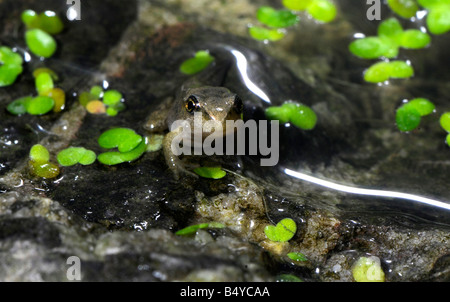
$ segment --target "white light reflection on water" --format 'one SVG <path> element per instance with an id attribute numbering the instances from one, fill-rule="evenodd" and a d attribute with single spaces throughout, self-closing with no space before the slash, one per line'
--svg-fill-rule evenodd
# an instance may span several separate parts
<path id="1" fill-rule="evenodd" d="M 263 91 L 252 81 L 250 79 L 247 72 L 248 62 L 246 58 L 242 53 L 237 50 L 234 49 L 230 51 L 232 55 L 236 58 L 236 65 L 238 69 L 244 83 L 249 90 L 260 98 L 264 101 L 268 103 L 271 103 L 270 99 L 264 91 Z"/>
<path id="2" fill-rule="evenodd" d="M 450 204 L 440 201 L 417 195 L 393 191 L 370 189 L 349 186 L 340 184 L 325 180 L 315 177 L 299 172 L 291 170 L 286 168 L 284 171 L 287 175 L 294 177 L 298 179 L 313 183 L 320 186 L 339 191 L 352 194 L 361 195 L 381 197 L 392 198 L 396 198 L 409 200 L 421 203 L 448 210 L 450 210 Z"/>

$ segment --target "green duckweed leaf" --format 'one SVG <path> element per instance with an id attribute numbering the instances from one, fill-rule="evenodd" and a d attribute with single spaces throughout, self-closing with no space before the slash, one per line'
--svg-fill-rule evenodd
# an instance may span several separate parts
<path id="1" fill-rule="evenodd" d="M 282 31 L 277 29 L 269 29 L 261 27 L 255 26 L 249 28 L 249 33 L 251 37 L 257 40 L 264 41 L 264 40 L 271 41 L 276 41 L 282 39 L 285 35 L 286 34 Z"/>
<path id="2" fill-rule="evenodd" d="M 40 29 L 31 29 L 26 31 L 25 35 L 25 39 L 28 47 L 29 47 L 30 51 L 34 53 L 35 55 L 45 57 L 43 58 L 48 58 L 52 56 L 56 50 L 57 46 L 56 42 L 51 35 Z"/>
<path id="3" fill-rule="evenodd" d="M 198 175 L 204 178 L 218 179 L 223 178 L 226 174 L 227 173 L 220 168 L 222 167 L 199 167 L 194 169 L 194 172 Z"/>
<path id="4" fill-rule="evenodd" d="M 406 62 L 402 61 L 392 61 L 390 62 L 380 62 L 376 63 L 370 67 L 365 71 L 364 76 L 365 81 L 373 83 L 378 83 L 386 81 L 390 78 L 408 78 L 414 75 L 414 71 L 413 67 Z"/>
<path id="5" fill-rule="evenodd" d="M 106 152 L 99 155 L 98 155 L 97 159 L 102 163 L 106 165 L 115 165 L 120 164 L 125 162 L 129 162 L 133 161 L 137 159 L 146 151 L 147 147 L 147 139 L 143 139 L 139 145 L 137 147 L 130 151 L 121 153 L 122 152 Z"/>
<path id="6" fill-rule="evenodd" d="M 409 18 L 407 19 L 414 17 L 419 8 L 416 2 L 416 0 L 388 0 L 387 2 L 390 8 L 398 15 L 404 18 Z"/>
<path id="7" fill-rule="evenodd" d="M 84 154 L 79 158 L 79 163 L 82 165 L 89 165 L 95 162 L 95 161 L 97 157 L 95 153 L 91 150 L 86 150 Z"/>
<path id="8" fill-rule="evenodd" d="M 423 98 L 416 98 L 408 102 L 408 106 L 410 106 L 417 110 L 421 116 L 424 116 L 430 114 L 435 110 L 435 106 L 432 102 L 427 99 Z"/>
<path id="9" fill-rule="evenodd" d="M 0 49 L 0 64 L 7 65 L 22 65 L 23 63 L 23 59 L 21 55 L 15 52 L 10 48 L 5 46 L 1 46 Z"/>
<path id="10" fill-rule="evenodd" d="M 188 59 L 182 63 L 180 67 L 180 71 L 185 74 L 190 75 L 195 74 L 203 70 L 207 67 L 214 61 L 214 57 L 210 55 L 208 51 L 202 50 L 203 51 L 198 51 L 193 58 Z"/>
<path id="11" fill-rule="evenodd" d="M 90 93 L 93 97 L 96 97 L 93 99 L 97 99 L 99 100 L 103 97 L 104 93 L 103 88 L 100 86 L 96 85 L 92 87 L 91 86 Z"/>
<path id="12" fill-rule="evenodd" d="M 39 95 L 43 95 L 46 92 L 53 88 L 54 88 L 54 84 L 51 75 L 45 72 L 41 72 L 35 79 L 35 83 L 36 89 Z"/>
<path id="13" fill-rule="evenodd" d="M 270 225 L 266 226 L 264 230 L 265 233 L 268 239 L 272 241 L 279 242 L 286 242 L 290 240 L 295 235 L 297 228 L 295 221 L 289 218 L 285 218 L 278 222 L 276 226 Z"/>
<path id="14" fill-rule="evenodd" d="M 84 107 L 86 107 L 88 103 L 94 100 L 97 100 L 96 96 L 87 91 L 83 91 L 79 96 L 79 100 L 80 104 Z"/>
<path id="15" fill-rule="evenodd" d="M 301 129 L 306 130 L 310 130 L 314 128 L 317 122 L 317 117 L 315 113 L 312 109 L 305 105 L 294 102 L 286 102 L 281 106 L 271 106 L 266 109 L 266 118 L 273 120 L 278 120 L 283 123 L 291 122 L 295 126 Z"/>
<path id="16" fill-rule="evenodd" d="M 111 107 L 108 107 L 106 110 L 106 114 L 109 116 L 113 117 L 117 115 L 118 113 L 118 112 L 115 108 Z"/>
<path id="17" fill-rule="evenodd" d="M 368 37 L 366 38 L 358 39 L 350 43 L 349 50 L 355 55 L 361 58 L 366 59 L 373 59 L 378 58 L 384 56 L 389 57 L 393 57 L 397 55 L 398 51 L 392 50 L 390 48 L 399 48 L 392 44 L 390 40 L 377 37 Z"/>
<path id="18" fill-rule="evenodd" d="M 96 154 L 92 151 L 86 149 L 82 147 L 70 147 L 63 150 L 58 153 L 57 158 L 58 163 L 62 166 L 71 166 L 79 163 L 83 165 L 89 165 L 96 161 Z"/>
<path id="19" fill-rule="evenodd" d="M 296 107 L 291 109 L 291 115 L 290 120 L 292 124 L 301 129 L 306 130 L 310 130 L 314 128 L 317 122 L 317 117 L 315 113 L 312 109 L 307 106 L 299 104 L 299 105 L 294 106 Z"/>
<path id="20" fill-rule="evenodd" d="M 44 146 L 40 144 L 36 144 L 31 147 L 29 154 L 30 159 L 35 162 L 38 163 L 44 163 L 49 162 L 50 158 L 50 155 L 48 151 Z"/>
<path id="21" fill-rule="evenodd" d="M 109 90 L 105 92 L 103 96 L 103 101 L 105 105 L 109 106 L 113 106 L 120 102 L 122 98 L 122 94 L 116 90 Z M 92 94 L 92 91 L 91 92 Z"/>
<path id="22" fill-rule="evenodd" d="M 440 124 L 442 128 L 446 131 L 450 133 L 450 112 L 446 112 L 442 114 L 440 118 Z"/>
<path id="23" fill-rule="evenodd" d="M 386 81 L 389 79 L 391 71 L 391 67 L 389 63 L 387 62 L 380 62 L 376 63 L 370 67 L 365 71 L 364 76 L 365 81 L 373 83 L 377 83 Z"/>
<path id="24" fill-rule="evenodd" d="M 64 27 L 62 20 L 57 16 L 55 12 L 48 10 L 39 14 L 32 10 L 25 10 L 21 16 L 22 22 L 26 25 L 27 29 L 39 29 L 44 31 L 51 35 L 60 33 Z"/>
<path id="25" fill-rule="evenodd" d="M 282 2 L 285 7 L 292 10 L 296 11 L 300 11 L 308 9 L 306 8 L 315 0 L 283 0 Z"/>
<path id="26" fill-rule="evenodd" d="M 36 21 L 37 16 L 36 12 L 32 10 L 25 10 L 21 15 L 21 19 L 24 24 L 28 26 L 32 25 L 32 23 Z"/>
<path id="27" fill-rule="evenodd" d="M 429 12 L 427 16 L 427 26 L 429 30 L 432 34 L 438 35 L 443 34 L 450 31 L 450 3 L 445 5 L 441 5 L 433 7 Z"/>
<path id="28" fill-rule="evenodd" d="M 57 34 L 61 32 L 64 28 L 64 26 L 62 20 L 57 16 L 55 12 L 51 11 L 46 11 L 42 13 L 38 15 L 38 17 L 39 21 L 37 27 L 51 35 Z"/>
<path id="29" fill-rule="evenodd" d="M 432 9 L 441 5 L 450 4 L 450 0 L 417 0 L 418 3 L 422 6 L 428 9 Z"/>
<path id="30" fill-rule="evenodd" d="M 224 228 L 225 226 L 226 225 L 219 223 L 215 222 L 212 222 L 208 223 L 203 223 L 195 225 L 192 225 L 182 229 L 179 230 L 174 234 L 179 235 L 190 235 L 196 233 L 197 230 L 202 229 L 220 228 Z"/>
<path id="31" fill-rule="evenodd" d="M 406 103 L 399 108 L 397 109 L 396 116 L 396 123 L 399 130 L 403 132 L 407 132 L 416 129 L 419 125 L 421 120 L 421 116 L 419 112 L 412 106 L 408 105 L 408 103 Z"/>
<path id="32" fill-rule="evenodd" d="M 32 97 L 31 96 L 27 96 L 15 100 L 12 102 L 7 106 L 7 110 L 12 114 L 17 115 L 19 115 L 27 113 L 27 108 L 28 104 L 32 99 Z"/>
<path id="33" fill-rule="evenodd" d="M 407 62 L 401 61 L 390 61 L 389 64 L 391 68 L 390 75 L 391 78 L 408 78 L 414 75 L 414 71 L 411 65 L 410 66 Z"/>
<path id="34" fill-rule="evenodd" d="M 326 23 L 330 22 L 334 20 L 337 14 L 337 10 L 335 5 L 331 1 L 325 0 L 314 0 L 306 9 L 311 16 L 315 19 L 322 22 Z"/>
<path id="35" fill-rule="evenodd" d="M 446 137 L 446 143 L 449 147 L 450 145 L 450 135 L 449 133 Z"/>
<path id="36" fill-rule="evenodd" d="M 290 252 L 292 253 L 288 253 L 287 255 L 291 260 L 296 261 L 302 262 L 304 261 L 308 261 L 307 257 L 302 253 L 298 252 Z"/>
<path id="37" fill-rule="evenodd" d="M 11 65 L 4 65 L 0 66 L 0 87 L 3 87 L 8 86 L 14 83 L 17 77 L 22 73 L 23 69 L 21 65 L 13 65 L 9 64 Z"/>
<path id="38" fill-rule="evenodd" d="M 59 175 L 60 171 L 59 167 L 56 165 L 52 163 L 48 162 L 38 162 L 30 161 L 31 169 L 31 174 L 35 175 L 36 176 L 44 178 L 49 179 L 53 178 Z"/>
<path id="39" fill-rule="evenodd" d="M 360 282 L 385 282 L 385 275 L 382 269 L 379 259 L 372 257 L 360 257 L 357 261 L 352 268 L 352 274 L 355 281 Z"/>
<path id="40" fill-rule="evenodd" d="M 42 68 L 38 68 L 33 71 L 33 77 L 36 78 L 42 73 L 48 73 L 51 77 L 53 81 L 58 81 L 59 79 L 59 78 L 55 71 L 54 71 L 50 69 L 45 67 L 40 67 Z"/>
<path id="41" fill-rule="evenodd" d="M 389 18 L 380 23 L 380 24 L 377 31 L 378 32 L 378 36 L 383 37 L 387 37 L 392 39 L 397 40 L 397 37 L 403 33 L 403 29 L 399 21 L 395 18 Z"/>
<path id="42" fill-rule="evenodd" d="M 411 29 L 412 30 L 407 30 L 402 33 L 399 43 L 401 47 L 408 49 L 418 49 L 423 48 L 429 45 L 431 41 L 431 37 L 426 33 L 424 33 L 419 30 Z"/>
<path id="43" fill-rule="evenodd" d="M 32 98 L 27 104 L 27 111 L 29 114 L 36 115 L 42 115 L 47 113 L 53 109 L 55 103 L 53 99 L 49 97 L 45 96 L 39 96 Z"/>
<path id="44" fill-rule="evenodd" d="M 272 107 L 268 107 L 265 111 L 266 117 L 271 120 L 278 120 L 281 122 L 280 123 L 284 124 L 289 122 L 291 113 L 291 109 L 285 106 L 270 106 Z"/>
<path id="45" fill-rule="evenodd" d="M 262 23 L 270 27 L 277 28 L 283 28 L 288 27 L 294 25 L 299 22 L 299 17 L 290 11 L 288 10 L 276 10 L 271 7 L 263 6 L 258 9 L 257 14 L 257 19 Z"/>
<path id="46" fill-rule="evenodd" d="M 127 128 L 113 128 L 102 133 L 98 140 L 100 146 L 107 149 L 118 148 L 119 152 L 128 152 L 134 149 L 143 141 L 142 136 L 136 134 L 134 130 Z"/>

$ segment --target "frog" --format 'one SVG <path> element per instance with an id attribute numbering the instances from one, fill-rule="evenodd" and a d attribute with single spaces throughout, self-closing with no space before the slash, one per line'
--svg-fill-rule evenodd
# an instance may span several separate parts
<path id="1" fill-rule="evenodd" d="M 242 119 L 243 107 L 244 105 L 242 100 L 238 95 L 227 88 L 222 86 L 214 86 L 202 85 L 195 81 L 190 81 L 182 86 L 176 96 L 166 98 L 154 111 L 150 113 L 143 127 L 149 134 L 162 133 L 166 133 L 163 139 L 162 147 L 166 163 L 169 168 L 173 173 L 175 179 L 179 179 L 183 175 L 188 175 L 197 178 L 198 176 L 186 168 L 186 164 L 182 162 L 178 156 L 173 153 L 172 146 L 173 139 L 182 132 L 182 126 L 174 127 L 172 126 L 175 121 L 186 121 L 193 130 L 194 128 L 194 113 L 201 113 L 203 124 L 208 121 L 214 121 L 222 126 L 224 137 L 228 134 L 225 121 L 230 120 L 234 121 Z M 202 126 L 202 138 L 203 140 L 211 133 L 204 131 Z"/>

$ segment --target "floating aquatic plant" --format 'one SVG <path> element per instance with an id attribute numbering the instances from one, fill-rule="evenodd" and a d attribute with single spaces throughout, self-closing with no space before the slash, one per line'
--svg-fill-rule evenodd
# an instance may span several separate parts
<path id="1" fill-rule="evenodd" d="M 299 22 L 299 17 L 295 14 L 288 10 L 277 10 L 271 7 L 263 6 L 258 9 L 257 14 L 257 19 L 263 24 L 273 28 L 285 28 L 294 25 Z"/>
<path id="2" fill-rule="evenodd" d="M 308 260 L 306 256 L 302 253 L 298 252 L 290 252 L 292 253 L 288 253 L 287 255 L 291 260 L 299 262 L 303 262 Z"/>
<path id="3" fill-rule="evenodd" d="M 353 266 L 352 270 L 352 274 L 355 281 L 360 282 L 385 282 L 385 275 L 380 263 L 379 259 L 376 257 L 360 257 L 357 261 Z"/>
<path id="4" fill-rule="evenodd" d="M 47 113 L 51 111 L 55 105 L 55 101 L 50 97 L 46 96 L 37 96 L 25 103 L 27 113 L 31 114 L 32 115 L 42 115 Z"/>
<path id="5" fill-rule="evenodd" d="M 40 144 L 36 144 L 35 146 L 34 144 L 30 150 L 29 155 L 30 159 L 36 162 L 48 162 L 50 159 L 50 155 L 48 151 L 44 146 Z"/>
<path id="6" fill-rule="evenodd" d="M 50 158 L 50 155 L 47 149 L 43 145 L 37 144 L 30 149 L 29 156 L 30 160 L 29 165 L 31 173 L 36 176 L 46 178 L 53 178 L 59 175 L 60 171 L 58 166 L 54 164 L 49 162 Z"/>
<path id="7" fill-rule="evenodd" d="M 103 101 L 105 105 L 109 106 L 113 106 L 120 102 L 122 98 L 122 94 L 116 90 L 109 90 L 103 93 Z M 92 94 L 92 89 L 91 92 Z"/>
<path id="8" fill-rule="evenodd" d="M 433 103 L 428 100 L 424 98 L 417 98 L 403 104 L 400 108 L 397 109 L 396 116 L 396 123 L 399 130 L 405 132 L 410 131 L 415 129 L 419 126 L 422 116 L 429 115 L 434 111 L 435 107 Z"/>
<path id="9" fill-rule="evenodd" d="M 106 165 L 115 165 L 126 162 L 130 162 L 135 160 L 139 158 L 146 150 L 147 146 L 147 139 L 145 138 L 136 148 L 128 152 L 106 152 L 99 155 L 98 155 L 97 159 L 102 163 Z"/>
<path id="10" fill-rule="evenodd" d="M 65 107 L 65 92 L 60 88 L 52 88 L 42 93 L 43 96 L 47 96 L 53 99 L 55 103 L 54 102 L 53 112 L 61 112 Z"/>
<path id="11" fill-rule="evenodd" d="M 42 73 L 48 73 L 51 77 L 53 81 L 58 81 L 59 79 L 59 78 L 56 72 L 51 69 L 45 67 L 41 67 L 36 69 L 35 69 L 32 74 L 34 78 L 36 78 Z"/>
<path id="12" fill-rule="evenodd" d="M 37 29 L 26 30 L 25 37 L 26 43 L 31 52 L 38 56 L 46 58 L 50 57 L 55 53 L 57 46 L 56 42 L 52 36 L 46 32 L 40 29 L 36 28 Z"/>
<path id="13" fill-rule="evenodd" d="M 64 28 L 62 20 L 57 16 L 55 12 L 51 11 L 46 11 L 39 14 L 32 10 L 25 10 L 21 16 L 22 22 L 26 25 L 27 29 L 40 29 L 46 32 L 51 35 L 60 33 Z"/>
<path id="14" fill-rule="evenodd" d="M 113 89 L 105 91 L 104 92 L 101 86 L 96 85 L 91 87 L 90 91 L 85 91 L 80 94 L 79 98 L 80 104 L 84 106 L 89 113 L 94 114 L 103 114 L 105 113 L 110 116 L 115 116 L 121 111 L 125 109 L 122 94 L 118 91 Z"/>
<path id="15" fill-rule="evenodd" d="M 115 165 L 120 163 L 133 161 L 139 158 L 147 149 L 147 138 L 143 138 L 132 130 L 127 128 L 114 128 L 105 132 L 99 137 L 98 142 L 101 147 L 109 149 L 114 148 L 118 148 L 120 152 L 113 151 L 100 154 L 97 158 L 101 163 L 108 165 Z"/>
<path id="16" fill-rule="evenodd" d="M 59 112 L 63 110 L 65 106 L 65 93 L 62 89 L 54 87 L 53 79 L 58 78 L 54 72 L 46 68 L 41 68 L 38 72 L 34 72 L 36 89 L 39 95 L 35 97 L 28 96 L 17 99 L 12 102 L 7 106 L 7 110 L 12 114 L 17 115 L 25 114 L 26 113 L 34 115 L 42 115 L 48 113 L 53 109 L 54 112 Z"/>
<path id="17" fill-rule="evenodd" d="M 450 133 L 450 112 L 446 112 L 442 114 L 440 118 L 440 124 L 442 128 L 446 131 Z"/>
<path id="18" fill-rule="evenodd" d="M 76 164 L 89 165 L 95 162 L 96 158 L 96 154 L 92 151 L 81 147 L 71 147 L 63 150 L 58 153 L 57 157 L 58 163 L 62 166 L 71 166 Z"/>
<path id="19" fill-rule="evenodd" d="M 118 148 L 119 152 L 127 152 L 133 150 L 139 144 L 140 144 L 143 139 L 140 135 L 136 134 L 134 130 L 127 128 L 114 128 L 103 132 L 99 138 L 98 137 L 98 142 L 100 146 L 106 149 Z"/>
<path id="20" fill-rule="evenodd" d="M 406 78 L 411 78 L 414 74 L 414 70 L 412 66 L 408 62 L 402 61 L 392 61 L 390 62 L 380 62 L 376 63 L 367 69 L 364 73 L 364 77 L 365 81 L 373 83 L 379 83 L 387 81 L 391 78 L 397 79 Z"/>
<path id="21" fill-rule="evenodd" d="M 283 30 L 277 29 L 270 29 L 262 27 L 254 26 L 253 26 L 249 28 L 249 33 L 254 39 L 262 41 L 268 40 L 266 41 L 276 41 L 281 39 L 285 36 L 285 32 Z"/>
<path id="22" fill-rule="evenodd" d="M 35 83 L 36 89 L 39 95 L 41 95 L 51 89 L 54 88 L 54 85 L 52 77 L 48 73 L 44 72 L 40 73 L 39 73 L 35 79 Z"/>
<path id="23" fill-rule="evenodd" d="M 7 108 L 8 112 L 15 115 L 19 115 L 27 113 L 27 107 L 32 98 L 31 96 L 27 96 L 15 100 L 9 104 L 8 104 Z"/>
<path id="24" fill-rule="evenodd" d="M 220 167 L 198 167 L 193 170 L 196 174 L 204 178 L 219 179 L 224 177 L 225 175 L 226 177 L 226 172 Z"/>
<path id="25" fill-rule="evenodd" d="M 63 30 L 64 26 L 60 18 L 52 11 L 48 11 L 38 14 L 32 10 L 26 10 L 22 13 L 21 18 L 27 29 L 25 33 L 25 37 L 26 43 L 31 52 L 38 56 L 49 58 L 55 53 L 57 46 L 56 42 L 52 36 L 53 35 L 59 33 Z"/>
<path id="26" fill-rule="evenodd" d="M 14 83 L 17 77 L 21 74 L 23 70 L 22 65 L 23 61 L 22 56 L 11 50 L 11 48 L 5 46 L 1 46 L 0 49 L 0 87 L 8 86 Z"/>
<path id="27" fill-rule="evenodd" d="M 450 145 L 450 112 L 446 112 L 442 114 L 440 118 L 440 124 L 443 129 L 448 133 L 446 137 L 446 142 L 449 147 Z"/>
<path id="28" fill-rule="evenodd" d="M 39 68 L 32 72 L 35 79 L 35 83 L 36 89 L 39 95 L 44 96 L 50 97 L 54 100 L 54 104 L 53 111 L 56 112 L 61 112 L 65 107 L 65 92 L 60 88 L 54 87 L 54 81 L 59 79 L 58 75 L 52 70 L 44 67 L 45 68 Z"/>
<path id="29" fill-rule="evenodd" d="M 414 17 L 419 9 L 419 7 L 416 1 L 417 0 L 387 0 L 387 4 L 391 9 L 393 11 L 398 15 L 404 18 L 409 18 L 407 19 Z"/>
<path id="30" fill-rule="evenodd" d="M 286 102 L 281 106 L 271 106 L 266 109 L 265 113 L 268 118 L 272 120 L 278 120 L 282 123 L 290 122 L 297 127 L 304 130 L 310 130 L 314 128 L 317 122 L 317 117 L 314 111 L 309 107 L 305 105 L 294 102 Z"/>
<path id="31" fill-rule="evenodd" d="M 202 229 L 211 229 L 216 228 L 214 229 L 223 228 L 226 226 L 224 224 L 216 222 L 210 222 L 208 223 L 203 223 L 189 226 L 185 228 L 179 230 L 174 234 L 179 235 L 190 235 L 196 233 L 197 230 Z"/>
<path id="32" fill-rule="evenodd" d="M 104 103 L 102 101 L 98 100 L 92 100 L 94 101 L 90 101 L 86 106 L 86 109 L 89 113 L 94 114 L 101 114 L 106 113 L 106 107 Z"/>
<path id="33" fill-rule="evenodd" d="M 414 29 L 410 29 L 404 31 L 398 20 L 394 18 L 390 18 L 381 23 L 378 28 L 378 37 L 368 37 L 355 40 L 349 46 L 349 50 L 356 56 L 366 59 L 373 59 L 382 57 L 391 58 L 397 57 L 400 47 L 410 49 L 418 49 L 426 47 L 430 43 L 431 39 L 429 35 L 418 30 Z"/>
<path id="34" fill-rule="evenodd" d="M 249 32 L 250 36 L 257 40 L 264 41 L 277 41 L 283 38 L 286 34 L 284 29 L 292 26 L 298 23 L 300 18 L 294 11 L 301 11 L 305 10 L 315 19 L 322 22 L 329 22 L 335 19 L 337 11 L 335 6 L 331 1 L 325 0 L 283 0 L 283 4 L 288 10 L 285 9 L 277 10 L 271 7 L 265 6 L 260 7 L 256 13 L 258 21 L 269 28 L 258 26 L 253 26 L 249 27 Z"/>
<path id="35" fill-rule="evenodd" d="M 193 58 L 188 59 L 183 62 L 180 66 L 180 72 L 189 75 L 195 74 L 203 70 L 207 67 L 214 61 L 214 57 L 210 55 L 208 51 L 206 50 L 202 50 L 196 52 Z"/>
<path id="36" fill-rule="evenodd" d="M 286 242 L 290 240 L 295 235 L 297 228 L 295 221 L 289 218 L 285 218 L 278 222 L 276 226 L 270 225 L 266 226 L 264 230 L 265 233 L 268 239 L 272 241 L 281 242 Z"/>
<path id="37" fill-rule="evenodd" d="M 336 7 L 333 2 L 326 0 L 283 0 L 283 5 L 287 8 L 296 11 L 305 11 L 318 21 L 327 23 L 332 21 L 336 18 L 337 11 Z"/>
<path id="38" fill-rule="evenodd" d="M 94 85 L 90 90 L 89 93 L 96 99 L 101 99 L 103 97 L 104 93 L 103 89 L 102 87 L 98 85 Z M 120 102 L 120 99 L 119 100 Z"/>
<path id="39" fill-rule="evenodd" d="M 443 34 L 450 31 L 450 0 L 418 0 L 418 3 L 425 8 L 428 12 L 426 22 L 427 22 L 427 26 L 430 32 L 437 35 Z"/>

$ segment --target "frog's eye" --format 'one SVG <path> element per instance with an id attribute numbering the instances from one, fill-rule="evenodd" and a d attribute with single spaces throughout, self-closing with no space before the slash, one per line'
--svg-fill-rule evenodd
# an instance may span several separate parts
<path id="1" fill-rule="evenodd" d="M 195 110 L 199 109 L 200 105 L 196 97 L 194 96 L 189 96 L 185 103 L 185 107 L 187 111 L 187 112 L 191 113 Z"/>
<path id="2" fill-rule="evenodd" d="M 243 103 L 242 99 L 238 96 L 236 94 L 234 102 L 234 107 L 238 114 L 242 113 L 244 108 L 243 107 Z"/>

